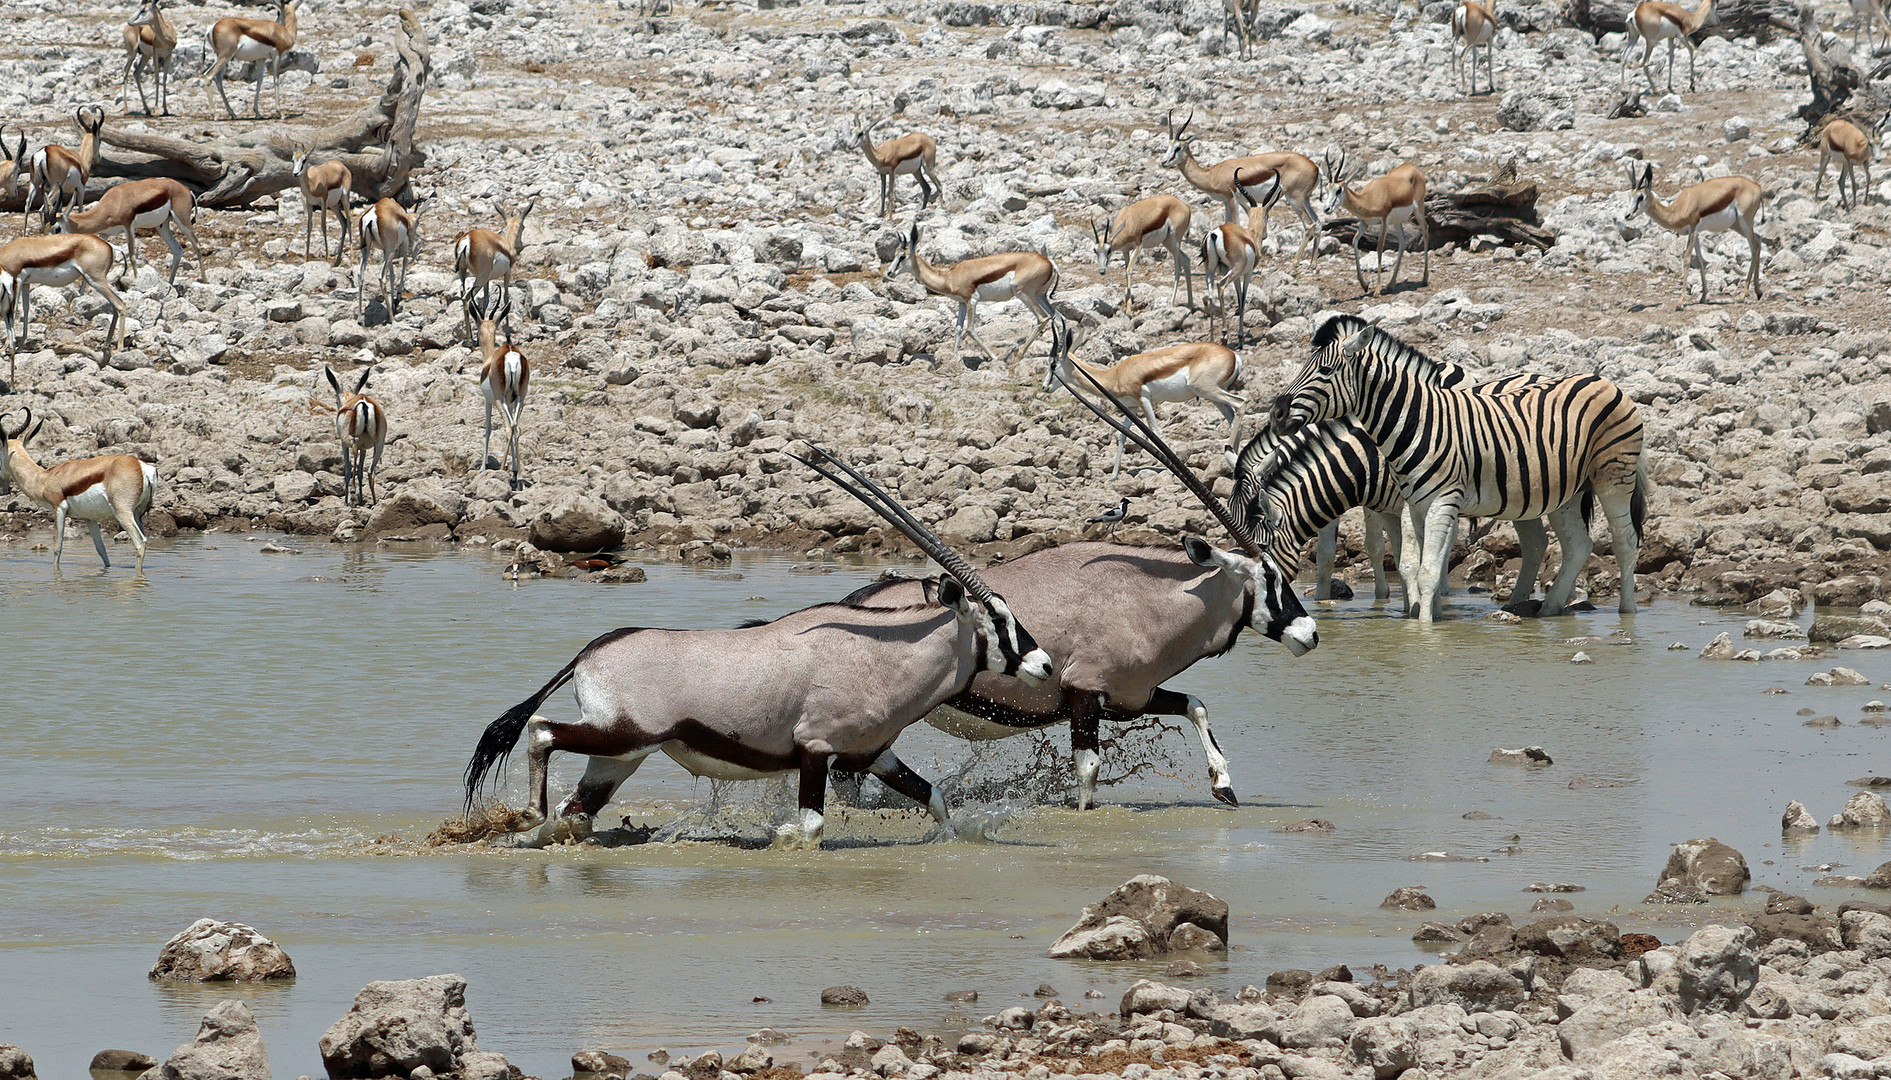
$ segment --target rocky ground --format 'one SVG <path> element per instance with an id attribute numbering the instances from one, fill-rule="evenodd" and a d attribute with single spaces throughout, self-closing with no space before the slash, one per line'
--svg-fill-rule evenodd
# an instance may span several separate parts
<path id="1" fill-rule="evenodd" d="M 1850 210 L 1812 194 L 1816 159 L 1791 111 L 1809 97 L 1798 41 L 1708 38 L 1699 53 L 1699 91 L 1651 100 L 1647 117 L 1604 119 L 1617 94 L 1619 42 L 1570 29 L 1549 5 L 1505 9 L 1495 96 L 1464 97 L 1452 84 L 1445 4 L 1419 11 L 1357 0 L 1263 9 L 1253 60 L 1230 58 L 1218 6 L 1198 0 L 999 4 L 907 0 L 687 7 L 645 18 L 634 4 L 448 0 L 423 8 L 437 71 L 418 133 L 431 158 L 416 185 L 435 196 L 407 300 L 391 323 L 377 299 L 361 315 L 352 275 L 303 258 L 296 201 L 202 214 L 210 281 L 169 288 L 147 267 L 133 284 L 130 348 L 101 367 L 102 302 L 45 295 L 6 406 L 32 405 L 48 423 L 33 448 L 43 461 L 122 450 L 159 462 L 156 528 L 277 528 L 353 541 L 393 536 L 501 540 L 571 516 L 581 538 L 627 530 L 631 544 L 714 559 L 726 544 L 846 551 L 882 543 L 867 514 L 784 456 L 801 439 L 818 440 L 863 461 L 948 536 L 989 556 L 1080 534 L 1082 518 L 1133 495 L 1125 540 L 1209 527 L 1175 482 L 1148 472 L 1110 481 L 1111 439 L 1068 396 L 1039 393 L 1045 343 L 1010 365 L 953 357 L 951 304 L 881 275 L 917 202 L 906 180 L 896 222 L 876 218 L 877 180 L 849 138 L 851 114 L 898 115 L 881 135 L 914 128 L 939 139 L 946 200 L 918 217 L 933 260 L 1032 247 L 1058 260 L 1061 305 L 1097 328 L 1082 353 L 1094 360 L 1209 334 L 1205 314 L 1166 305 L 1168 266 L 1150 263 L 1133 317 L 1097 277 L 1088 224 L 1136 196 L 1175 190 L 1212 221 L 1210 204 L 1159 164 L 1168 109 L 1193 110 L 1200 158 L 1267 149 L 1347 149 L 1377 172 L 1409 158 L 1428 170 L 1433 192 L 1459 189 L 1514 161 L 1557 240 L 1547 251 L 1474 244 L 1434 253 L 1431 283 L 1363 298 L 1343 253 L 1291 266 L 1300 226 L 1278 212 L 1254 293 L 1262 343 L 1245 351 L 1245 396 L 1258 402 L 1284 386 L 1322 312 L 1362 310 L 1425 349 L 1489 372 L 1603 373 L 1645 406 L 1655 485 L 1642 586 L 1747 602 L 1771 589 L 1868 574 L 1830 604 L 1879 595 L 1891 529 L 1891 333 L 1884 321 L 1891 182 Z M 536 200 L 519 277 L 517 339 L 537 370 L 524 419 L 525 489 L 481 466 L 477 354 L 459 341 L 450 238 L 473 224 L 495 225 L 498 199 Z M 70 138 L 73 106 L 117 94 L 119 9 L 23 0 L 0 32 L 0 113 L 40 142 Z M 1655 162 L 1660 190 L 1737 170 L 1765 185 L 1763 302 L 1739 301 L 1745 243 L 1709 244 L 1710 303 L 1680 307 L 1681 243 L 1642 218 L 1625 224 L 1624 158 Z M 342 0 L 308 13 L 299 39 L 323 69 L 286 76 L 284 136 L 342 117 L 386 84 L 392 8 Z M 378 514 L 342 506 L 338 448 L 329 421 L 306 403 L 320 366 L 376 368 L 370 387 L 392 416 Z M 173 119 L 113 116 L 109 123 L 210 137 L 255 123 L 211 118 L 202 82 L 180 79 Z M 1168 431 L 1206 471 L 1223 475 L 1221 422 L 1200 404 L 1168 407 Z M 198 69 L 203 28 L 221 9 L 178 8 L 180 71 Z M 986 337 L 1005 351 L 1030 329 L 1017 303 L 987 309 Z M 1472 574 L 1495 578 L 1516 550 L 1506 526 L 1484 538 Z M 16 494 L 0 526 L 19 537 L 45 522 Z M 1849 29 L 1847 8 L 1829 3 L 1826 23 Z"/>

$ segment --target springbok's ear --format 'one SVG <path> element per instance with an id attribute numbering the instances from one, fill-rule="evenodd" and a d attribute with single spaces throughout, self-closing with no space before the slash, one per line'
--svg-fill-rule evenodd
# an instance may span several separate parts
<path id="1" fill-rule="evenodd" d="M 354 393 L 358 395 L 362 393 L 374 371 L 373 365 L 362 373 L 362 375 L 356 384 Z"/>
<path id="2" fill-rule="evenodd" d="M 341 392 L 341 387 L 337 378 L 332 369 L 324 367 L 324 370 L 326 374 L 327 380 L 333 388 L 338 397 Z"/>
<path id="3" fill-rule="evenodd" d="M 937 579 L 937 602 L 961 614 L 968 614 L 970 605 L 969 598 L 962 584 L 954 578 L 946 576 Z"/>

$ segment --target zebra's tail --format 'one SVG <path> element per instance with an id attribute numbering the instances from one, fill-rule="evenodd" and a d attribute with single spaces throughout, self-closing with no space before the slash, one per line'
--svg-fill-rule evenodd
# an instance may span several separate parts
<path id="1" fill-rule="evenodd" d="M 1647 459 L 1644 454 L 1638 461 L 1635 479 L 1630 503 L 1631 521 L 1637 537 L 1645 536 L 1644 524 L 1646 519 L 1648 478 L 1647 473 Z"/>
<path id="2" fill-rule="evenodd" d="M 1594 492 L 1592 487 L 1586 484 L 1579 493 L 1580 505 L 1580 513 L 1585 529 L 1592 524 L 1594 507 Z"/>

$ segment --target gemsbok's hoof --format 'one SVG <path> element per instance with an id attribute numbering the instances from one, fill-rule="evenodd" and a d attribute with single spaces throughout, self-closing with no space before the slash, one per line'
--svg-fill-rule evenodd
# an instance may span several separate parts
<path id="1" fill-rule="evenodd" d="M 816 850 L 821 847 L 824 829 L 824 817 L 816 811 L 801 810 L 798 820 L 777 826 L 772 846 L 784 850 Z"/>

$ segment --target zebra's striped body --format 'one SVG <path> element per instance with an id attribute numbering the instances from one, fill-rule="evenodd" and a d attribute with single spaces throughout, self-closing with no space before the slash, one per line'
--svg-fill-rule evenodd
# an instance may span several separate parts
<path id="1" fill-rule="evenodd" d="M 1562 614 L 1592 546 L 1583 512 L 1585 488 L 1592 492 L 1608 519 L 1622 579 L 1621 612 L 1635 611 L 1633 575 L 1645 505 L 1646 480 L 1642 456 L 1643 426 L 1635 406 L 1613 383 L 1594 375 L 1576 376 L 1493 393 L 1437 385 L 1441 365 L 1387 333 L 1371 326 L 1345 337 L 1316 336 L 1316 353 L 1275 408 L 1287 434 L 1315 422 L 1350 416 L 1378 448 L 1422 526 L 1416 585 L 1417 614 L 1426 622 L 1438 617 L 1451 535 L 1460 515 L 1519 521 L 1548 515 L 1563 549 L 1563 563 L 1542 604 L 1543 616 Z"/>
<path id="2" fill-rule="evenodd" d="M 1337 555 L 1337 520 L 1355 505 L 1363 510 L 1365 550 L 1374 570 L 1375 599 L 1391 596 L 1382 558 L 1388 540 L 1399 572 L 1408 615 L 1417 593 L 1405 562 L 1401 518 L 1407 505 L 1396 479 L 1368 434 L 1353 421 L 1344 417 L 1310 424 L 1284 436 L 1275 428 L 1266 428 L 1249 441 L 1235 462 L 1232 509 L 1250 529 L 1263 515 L 1273 538 L 1271 552 L 1290 575 L 1299 572 L 1306 541 L 1318 534 L 1314 599 L 1330 599 L 1332 570 Z M 1537 376 L 1519 373 L 1472 385 L 1470 371 L 1454 363 L 1436 360 L 1428 373 L 1440 387 L 1464 387 L 1483 394 L 1497 394 L 1546 381 Z M 1530 598 L 1547 540 L 1547 531 L 1539 519 L 1516 521 L 1523 563 L 1512 599 Z M 1314 348 L 1327 351 L 1370 325 L 1364 319 L 1349 315 L 1336 317 L 1321 325 Z"/>

